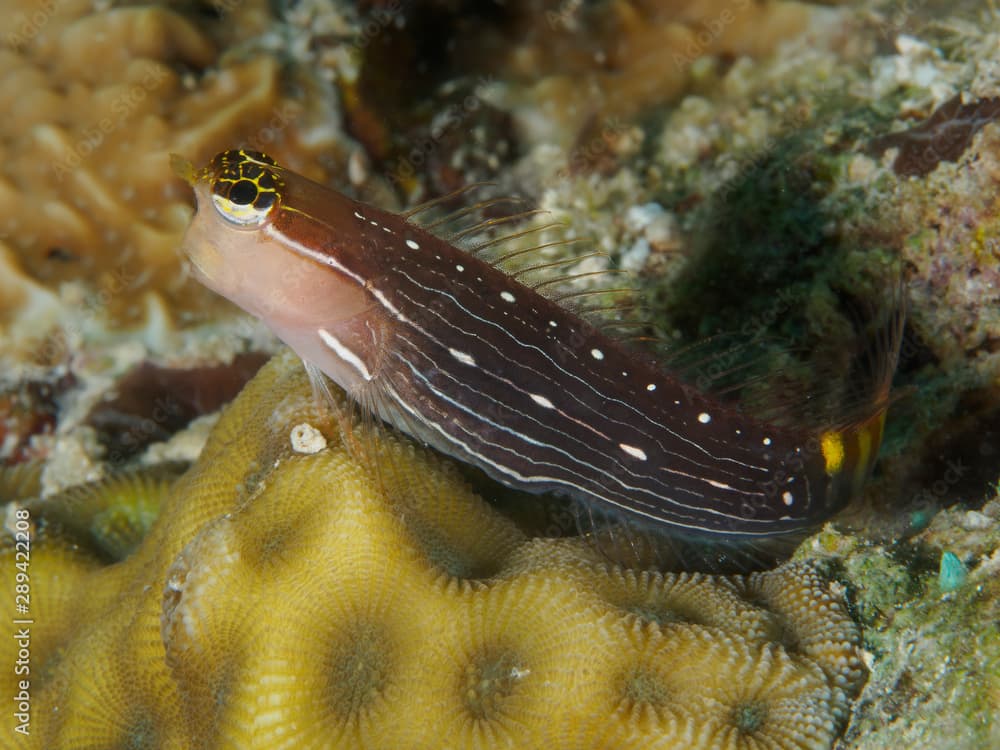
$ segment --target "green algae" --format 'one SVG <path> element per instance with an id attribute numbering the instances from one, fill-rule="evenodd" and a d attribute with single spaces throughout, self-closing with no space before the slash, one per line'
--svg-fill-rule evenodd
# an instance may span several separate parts
<path id="1" fill-rule="evenodd" d="M 919 597 L 899 600 L 881 627 L 865 630 L 866 646 L 877 651 L 869 683 L 859 702 L 846 736 L 860 750 L 879 750 L 902 746 L 945 747 L 959 750 L 995 747 L 999 735 L 993 721 L 1000 692 L 1000 632 L 996 626 L 1000 610 L 1000 580 L 994 575 L 943 597 L 934 585 Z"/>
<path id="2" fill-rule="evenodd" d="M 994 720 L 1000 696 L 1000 497 L 986 504 L 980 512 L 956 507 L 938 514 L 924 532 L 908 540 L 897 540 L 886 545 L 872 543 L 859 534 L 846 534 L 828 526 L 801 547 L 797 556 L 806 559 L 819 555 L 845 587 L 853 614 L 863 626 L 863 643 L 870 671 L 867 685 L 856 705 L 840 747 L 855 750 L 888 750 L 900 747 L 945 747 L 956 750 L 976 750 L 996 746 L 1000 735 Z M 965 583 L 951 591 L 943 592 L 940 586 L 940 559 L 948 554 L 969 562 Z"/>

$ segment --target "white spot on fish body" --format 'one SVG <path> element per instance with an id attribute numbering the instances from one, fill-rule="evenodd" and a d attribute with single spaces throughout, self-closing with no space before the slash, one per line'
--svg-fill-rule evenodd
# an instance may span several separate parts
<path id="1" fill-rule="evenodd" d="M 794 497 L 792 493 L 786 490 L 782 495 L 782 500 L 786 506 L 791 506 L 794 501 Z"/>
<path id="2" fill-rule="evenodd" d="M 652 392 L 656 390 L 656 385 L 654 384 L 649 384 L 645 387 L 647 391 Z"/>
<path id="3" fill-rule="evenodd" d="M 604 359 L 604 353 L 600 349 L 592 349 L 590 353 L 593 358 L 599 361 Z"/>
<path id="4" fill-rule="evenodd" d="M 732 490 L 735 488 L 725 483 L 714 480 L 708 479 L 706 481 L 712 486 L 721 489 Z"/>
<path id="5" fill-rule="evenodd" d="M 449 352 L 456 360 L 470 366 L 475 366 L 476 364 L 474 357 L 467 353 L 451 348 L 450 347 Z"/>
<path id="6" fill-rule="evenodd" d="M 509 303 L 513 303 L 516 299 L 514 295 L 508 291 L 502 291 L 500 297 L 505 301 Z"/>
<path id="7" fill-rule="evenodd" d="M 462 272 L 466 269 L 465 268 L 463 265 L 459 264 L 456 265 L 456 269 L 458 272 Z"/>
<path id="8" fill-rule="evenodd" d="M 415 241 L 411 239 L 407 239 L 406 242 L 407 247 L 412 248 L 410 249 L 416 250 L 420 248 L 419 244 Z"/>
<path id="9" fill-rule="evenodd" d="M 643 461 L 647 460 L 647 454 L 641 449 L 637 447 L 622 443 L 620 443 L 619 448 L 630 456 Z"/>
<path id="10" fill-rule="evenodd" d="M 551 320 L 548 322 L 549 326 L 550 326 L 554 328 L 558 326 L 557 322 L 552 320 Z"/>
<path id="11" fill-rule="evenodd" d="M 770 438 L 766 437 L 762 439 L 762 444 L 766 446 L 770 446 L 772 442 Z"/>
<path id="12" fill-rule="evenodd" d="M 553 403 L 549 399 L 544 396 L 536 394 L 530 394 L 531 399 L 536 403 L 541 406 L 548 409 L 554 409 L 555 407 Z"/>
<path id="13" fill-rule="evenodd" d="M 711 422 L 711 417 L 707 412 L 703 412 L 698 415 L 698 421 L 703 424 L 707 424 L 707 423 Z"/>

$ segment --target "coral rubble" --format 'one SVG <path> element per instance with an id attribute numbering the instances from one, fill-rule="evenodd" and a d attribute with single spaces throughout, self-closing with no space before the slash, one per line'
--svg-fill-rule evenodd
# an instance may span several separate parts
<path id="1" fill-rule="evenodd" d="M 1000 745 L 1000 627 L 1000 499 L 995 496 L 978 511 L 956 507 L 940 512 L 920 536 L 886 545 L 866 543 L 852 536 L 831 535 L 806 546 L 808 555 L 820 549 L 837 557 L 847 579 L 854 583 L 852 605 L 863 626 L 865 659 L 871 668 L 869 679 L 855 706 L 840 747 L 862 750 L 887 750 L 904 746 L 945 747 L 954 750 L 976 750 Z M 963 567 L 963 575 L 944 586 L 942 560 L 951 556 Z"/>
<path id="2" fill-rule="evenodd" d="M 308 106 L 290 94 L 280 60 L 268 53 L 231 54 L 274 20 L 263 2 L 240 3 L 239 13 L 199 18 L 197 8 L 148 5 L 98 7 L 86 0 L 39 3 L 20 0 L 7 10 L 11 30 L 0 53 L 0 105 L 7 114 L 0 125 L 0 328 L 15 339 L 36 338 L 49 325 L 67 322 L 79 329 L 81 312 L 119 322 L 138 323 L 149 313 L 149 293 L 187 310 L 206 299 L 186 283 L 175 248 L 192 209 L 184 184 L 171 174 L 167 157 L 174 151 L 197 161 L 236 143 L 253 142 L 279 153 L 319 177 L 315 150 L 330 146 L 337 128 L 332 120 L 310 134 L 309 114 L 326 105 L 318 99 Z M 75 295 L 68 291 L 75 285 L 84 289 Z"/>
<path id="3" fill-rule="evenodd" d="M 861 679 L 857 630 L 837 596 L 810 567 L 798 563 L 746 578 L 654 574 L 610 567 L 592 548 L 575 539 L 529 539 L 474 494 L 452 465 L 387 432 L 376 438 L 348 429 L 347 449 L 335 424 L 347 423 L 319 413 L 301 365 L 285 353 L 266 365 L 219 421 L 198 463 L 160 500 L 161 514 L 133 550 L 134 523 L 75 528 L 58 520 L 59 495 L 32 505 L 8 505 L 8 518 L 32 517 L 30 674 L 32 731 L 27 743 L 1 736 L 3 747 L 297 748 L 433 747 L 446 738 L 451 747 L 608 747 L 829 748 Z M 129 502 L 127 484 L 71 496 L 93 510 Z M 292 434 L 304 423 L 323 431 L 330 447 L 309 453 L 295 451 Z M 11 635 L 14 578 L 3 578 L 4 654 L 19 648 Z M 2 557 L 10 563 L 15 549 L 7 533 Z M 16 693 L 12 671 L 2 677 L 5 692 Z M 114 562 L 88 553 L 97 543 Z"/>

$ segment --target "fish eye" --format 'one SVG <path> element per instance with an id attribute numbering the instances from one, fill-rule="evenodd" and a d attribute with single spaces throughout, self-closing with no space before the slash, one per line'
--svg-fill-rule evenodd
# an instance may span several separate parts
<path id="1" fill-rule="evenodd" d="M 259 193 L 256 185 L 252 180 L 241 179 L 231 186 L 229 192 L 229 200 L 240 205 L 249 205 L 253 203 Z"/>
<path id="2" fill-rule="evenodd" d="M 211 188 L 213 203 L 220 214 L 231 223 L 244 228 L 253 228 L 261 226 L 267 221 L 278 203 L 281 180 L 270 167 L 275 165 L 272 159 L 256 152 L 246 151 L 230 151 L 218 156 L 213 164 L 217 172 Z"/>

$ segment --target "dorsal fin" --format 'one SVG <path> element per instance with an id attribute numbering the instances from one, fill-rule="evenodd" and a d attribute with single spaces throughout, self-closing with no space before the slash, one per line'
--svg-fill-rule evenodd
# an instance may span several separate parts
<path id="1" fill-rule="evenodd" d="M 522 221 L 530 217 L 548 213 L 543 209 L 529 209 L 505 216 L 483 219 L 472 225 L 445 235 L 446 239 L 454 244 L 472 235 L 490 232 L 503 225 Z"/>
<path id="2" fill-rule="evenodd" d="M 486 197 L 444 212 L 439 209 L 497 185 L 491 182 L 477 182 L 425 202 L 402 213 L 403 217 L 497 267 L 519 282 L 568 308 L 599 329 L 614 333 L 617 325 L 625 320 L 634 325 L 646 324 L 638 314 L 640 307 L 635 301 L 634 285 L 621 283 L 621 277 L 632 277 L 621 269 L 612 266 L 610 257 L 605 251 L 594 249 L 597 243 L 591 238 L 566 236 L 569 226 L 563 221 L 532 221 L 550 214 L 546 209 L 530 207 L 497 216 L 491 214 L 508 206 L 531 206 L 531 202 L 524 198 L 501 195 Z M 586 267 L 598 259 L 604 259 L 603 268 Z M 593 305 L 593 297 L 601 300 Z"/>
<path id="3" fill-rule="evenodd" d="M 537 289 L 540 285 L 533 286 L 523 281 L 524 277 L 533 274 L 540 272 L 550 271 L 555 268 L 566 265 L 580 262 L 591 258 L 600 257 L 606 257 L 606 254 L 599 252 L 593 252 L 577 257 L 563 258 L 551 261 L 543 262 L 508 270 L 510 276 L 533 288 Z M 493 265 L 501 265 L 500 261 Z M 550 246 L 557 243 L 548 243 Z M 541 249 L 543 248 L 534 248 L 531 250 Z"/>
<path id="4" fill-rule="evenodd" d="M 428 223 L 422 225 L 424 229 L 432 230 L 440 226 L 451 224 L 456 222 L 462 218 L 506 203 L 523 205 L 527 201 L 521 198 L 506 196 L 499 196 L 493 198 L 485 199 L 466 207 L 455 210 L 447 214 Z"/>
<path id="5" fill-rule="evenodd" d="M 879 300 L 855 299 L 845 294 L 839 301 L 837 310 L 816 334 L 813 346 L 791 345 L 786 340 L 759 327 L 748 335 L 740 332 L 720 332 L 690 344 L 672 347 L 656 342 L 657 335 L 646 345 L 652 356 L 681 381 L 714 396 L 741 412 L 770 423 L 818 431 L 842 429 L 863 421 L 888 406 L 889 388 L 901 345 L 905 315 L 905 289 L 900 269 L 891 269 L 892 281 L 872 286 L 891 290 Z"/>
<path id="6" fill-rule="evenodd" d="M 405 211 L 399 213 L 400 216 L 408 221 L 412 221 L 420 214 L 457 200 L 475 191 L 488 187 L 493 187 L 497 183 L 486 181 L 479 181 L 466 184 L 449 193 L 419 203 Z"/>
<path id="7" fill-rule="evenodd" d="M 523 199 L 492 195 L 421 223 L 488 261 L 530 288 L 548 297 L 633 349 L 647 353 L 679 379 L 744 413 L 774 424 L 820 430 L 848 429 L 884 407 L 902 333 L 902 283 L 897 281 L 892 295 L 879 312 L 863 302 L 860 309 L 846 306 L 840 316 L 851 324 L 856 338 L 853 349 L 845 342 L 815 347 L 810 351 L 789 347 L 786 342 L 766 333 L 746 335 L 720 333 L 679 349 L 666 346 L 667 339 L 650 323 L 651 315 L 639 302 L 635 284 L 620 284 L 620 277 L 628 276 L 586 238 L 568 236 L 566 223 L 536 219 L 548 213 Z M 476 182 L 404 213 L 408 220 L 496 184 Z M 525 206 L 529 208 L 497 216 L 485 213 L 508 206 Z M 602 269 L 587 266 L 600 258 L 606 259 Z"/>
<path id="8" fill-rule="evenodd" d="M 586 242 L 586 238 L 565 238 L 558 240 L 539 244 L 528 247 L 510 251 L 491 260 L 494 266 L 506 267 L 511 260 L 524 258 L 523 256 L 557 247 L 563 247 L 582 242 Z M 575 262 L 587 257 L 592 257 L 603 254 L 598 251 L 581 256 L 566 258 L 559 262 Z M 528 232 L 521 232 L 517 236 L 524 236 Z M 493 242 L 499 242 L 506 238 L 501 238 Z M 518 269 L 519 273 L 524 269 Z"/>
<path id="9" fill-rule="evenodd" d="M 502 234 L 488 240 L 483 241 L 470 247 L 466 247 L 467 251 L 477 255 L 486 250 L 504 244 L 508 244 L 532 234 L 538 233 L 565 226 L 565 224 L 558 222 L 550 222 L 550 223 L 539 225 L 517 232 L 506 234 Z M 540 245 L 536 244 L 526 248 L 521 248 L 526 252 L 530 252 L 539 248 L 549 246 L 545 244 Z"/>

